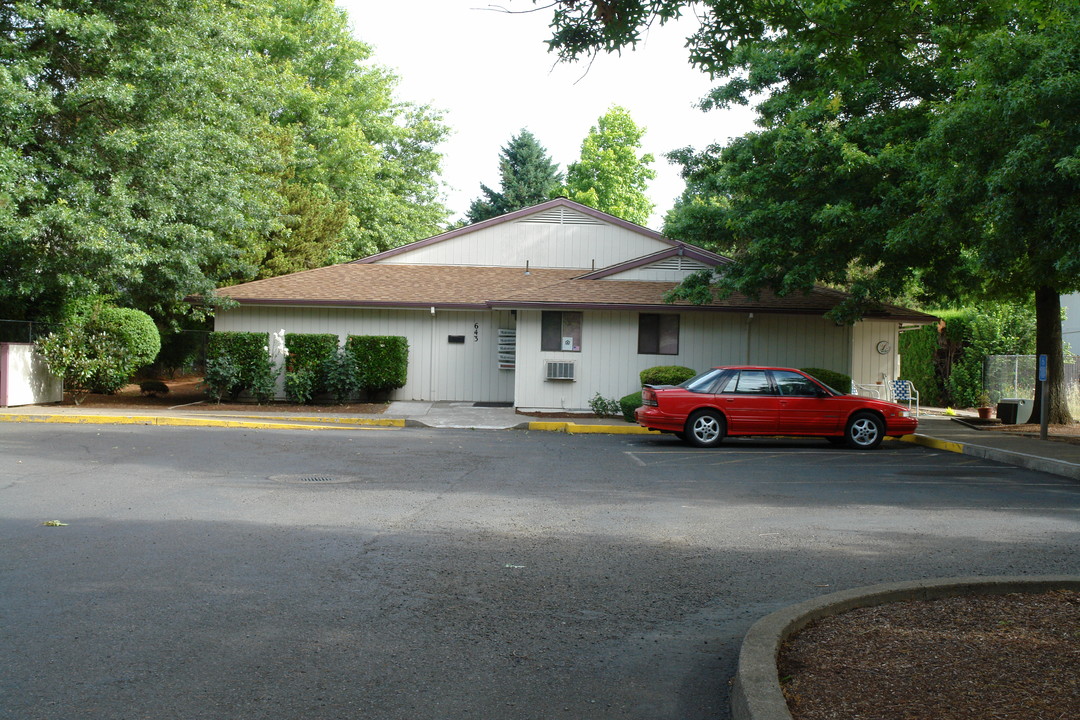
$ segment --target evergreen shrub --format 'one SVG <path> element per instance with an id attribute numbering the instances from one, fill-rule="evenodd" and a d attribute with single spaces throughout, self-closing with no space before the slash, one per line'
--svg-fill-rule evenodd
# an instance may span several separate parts
<path id="1" fill-rule="evenodd" d="M 800 370 L 832 388 L 842 393 L 847 394 L 851 392 L 852 386 L 852 381 L 850 376 L 838 372 L 820 368 L 800 368 Z"/>
<path id="2" fill-rule="evenodd" d="M 683 366 L 656 366 L 642 370 L 639 376 L 642 385 L 677 385 L 690 379 L 697 374 L 693 369 Z"/>
<path id="3" fill-rule="evenodd" d="M 371 396 L 382 396 L 393 390 L 404 386 L 407 380 L 408 360 L 408 343 L 406 337 L 394 336 L 355 336 L 349 335 L 345 346 L 355 365 L 356 383 L 359 390 Z"/>
<path id="4" fill-rule="evenodd" d="M 285 393 L 291 401 L 303 404 L 309 403 L 314 396 L 325 392 L 329 389 L 327 381 L 328 365 L 336 356 L 339 341 L 337 334 L 287 333 L 284 338 L 288 353 L 285 364 Z"/>
<path id="5" fill-rule="evenodd" d="M 261 402 L 272 397 L 274 379 L 268 350 L 269 334 L 254 332 L 213 332 L 208 339 L 206 369 L 204 383 L 208 388 L 209 394 L 219 402 L 226 397 L 233 401 L 245 390 L 250 390 Z M 267 376 L 270 380 L 269 396 L 267 396 Z"/>
<path id="6" fill-rule="evenodd" d="M 642 395 L 641 390 L 625 396 L 619 400 L 620 407 L 623 417 L 627 422 L 636 423 L 635 410 L 642 405 Z"/>

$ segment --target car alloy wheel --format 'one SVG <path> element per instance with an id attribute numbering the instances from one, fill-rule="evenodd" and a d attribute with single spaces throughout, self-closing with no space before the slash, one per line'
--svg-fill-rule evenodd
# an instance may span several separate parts
<path id="1" fill-rule="evenodd" d="M 725 425 L 723 417 L 718 412 L 705 410 L 695 413 L 688 419 L 686 427 L 686 440 L 697 447 L 714 447 L 720 444 L 725 434 Z"/>
<path id="2" fill-rule="evenodd" d="M 847 427 L 846 435 L 849 446 L 856 449 L 870 450 L 879 446 L 884 437 L 884 429 L 883 422 L 875 415 L 863 412 L 853 416 Z"/>

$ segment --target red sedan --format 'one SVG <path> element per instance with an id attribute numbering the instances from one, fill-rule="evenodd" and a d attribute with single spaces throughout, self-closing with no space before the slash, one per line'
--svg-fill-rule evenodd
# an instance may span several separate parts
<path id="1" fill-rule="evenodd" d="M 677 386 L 645 386 L 642 391 L 643 405 L 636 410 L 636 421 L 646 428 L 671 433 L 698 447 L 715 447 L 727 436 L 818 436 L 837 444 L 845 443 L 855 449 L 874 449 L 888 436 L 900 436 L 914 432 L 918 423 L 915 413 L 898 404 L 840 393 L 799 370 L 784 368 L 742 366 L 713 368 Z"/>

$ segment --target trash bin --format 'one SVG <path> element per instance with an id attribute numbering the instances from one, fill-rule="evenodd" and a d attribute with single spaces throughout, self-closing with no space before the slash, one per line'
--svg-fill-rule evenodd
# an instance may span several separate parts
<path id="1" fill-rule="evenodd" d="M 996 412 L 998 418 L 1002 424 L 1024 424 L 1028 422 L 1030 418 L 1032 401 L 1021 398 L 1002 398 L 997 405 Z"/>

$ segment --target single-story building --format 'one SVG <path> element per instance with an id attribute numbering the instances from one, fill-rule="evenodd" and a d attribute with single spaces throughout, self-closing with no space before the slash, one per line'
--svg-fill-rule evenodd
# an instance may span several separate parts
<path id="1" fill-rule="evenodd" d="M 657 365 L 685 365 L 699 371 L 715 365 L 737 363 L 826 368 L 850 375 L 856 383 L 872 385 L 898 378 L 897 340 L 901 325 L 932 322 L 932 316 L 891 305 L 851 326 L 841 326 L 823 317 L 843 295 L 821 287 L 808 294 L 779 297 L 765 292 L 758 300 L 736 295 L 705 305 L 664 302 L 663 296 L 691 272 L 732 262 L 721 256 L 565 199 L 557 199 L 348 263 L 222 288 L 218 294 L 234 299 L 238 306 L 215 314 L 215 331 L 335 333 L 340 335 L 403 335 L 409 342 L 408 381 L 391 398 L 403 400 L 504 402 L 519 408 L 586 410 L 592 397 L 618 398 L 639 389 L 639 371 Z"/>

